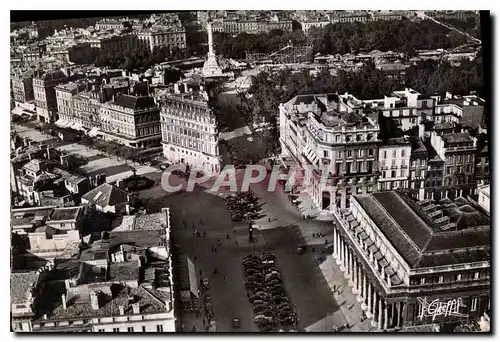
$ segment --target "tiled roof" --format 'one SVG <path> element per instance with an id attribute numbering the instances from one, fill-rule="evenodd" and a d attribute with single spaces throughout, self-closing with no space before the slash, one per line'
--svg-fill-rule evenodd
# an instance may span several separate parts
<path id="1" fill-rule="evenodd" d="M 121 225 L 115 228 L 113 231 L 126 231 L 149 230 L 157 230 L 162 228 L 162 225 L 166 225 L 165 217 L 165 213 L 157 213 L 142 215 L 127 216 L 123 216 Z"/>
<path id="2" fill-rule="evenodd" d="M 88 201 L 93 204 L 103 207 L 108 206 L 113 206 L 127 203 L 128 199 L 127 200 L 128 193 L 122 190 L 115 186 L 105 183 L 104 183 L 99 186 L 83 195 L 82 198 Z"/>
<path id="3" fill-rule="evenodd" d="M 29 171 L 36 172 L 40 171 L 40 165 L 41 161 L 38 159 L 33 159 L 23 166 L 23 168 Z"/>
<path id="4" fill-rule="evenodd" d="M 119 306 L 123 306 L 125 315 L 129 315 L 133 314 L 132 306 L 129 302 L 129 296 L 134 297 L 134 303 L 139 304 L 141 314 L 167 312 L 166 305 L 141 286 L 134 288 L 117 285 L 112 285 L 112 295 L 108 296 L 101 294 L 99 299 L 100 305 L 98 310 L 92 309 L 89 296 L 80 296 L 77 303 L 71 304 L 71 300 L 68 298 L 69 302 L 66 309 L 62 307 L 60 294 L 55 291 L 51 292 L 50 286 L 45 296 L 45 305 L 41 305 L 37 321 L 43 322 L 42 314 L 47 314 L 47 320 L 83 319 L 97 317 L 115 317 L 120 315 Z M 52 311 L 50 307 L 55 307 Z"/>
<path id="5" fill-rule="evenodd" d="M 33 271 L 31 272 L 11 273 L 10 277 L 11 281 L 11 287 L 10 292 L 11 304 L 19 304 L 24 303 L 28 301 L 30 297 L 30 292 L 38 280 L 39 276 L 39 272 Z"/>
<path id="6" fill-rule="evenodd" d="M 454 133 L 446 134 L 442 135 L 442 138 L 445 142 L 450 143 L 470 142 L 473 142 L 469 133 L 465 132 L 466 133 Z"/>

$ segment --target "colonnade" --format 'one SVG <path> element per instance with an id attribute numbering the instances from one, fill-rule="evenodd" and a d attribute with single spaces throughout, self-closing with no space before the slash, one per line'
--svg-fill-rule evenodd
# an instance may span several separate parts
<path id="1" fill-rule="evenodd" d="M 352 287 L 352 292 L 357 295 L 357 299 L 361 304 L 362 310 L 364 310 L 367 318 L 371 320 L 373 327 L 379 330 L 384 330 L 402 327 L 402 314 L 405 304 L 402 302 L 388 303 L 369 279 L 362 264 L 338 231 L 334 224 L 333 256 L 343 273 L 344 271 L 344 276 Z"/>

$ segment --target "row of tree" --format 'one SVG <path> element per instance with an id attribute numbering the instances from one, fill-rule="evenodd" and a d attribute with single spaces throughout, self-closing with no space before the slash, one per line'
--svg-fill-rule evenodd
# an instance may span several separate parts
<path id="1" fill-rule="evenodd" d="M 95 61 L 96 66 L 101 67 L 105 67 L 125 69 L 131 71 L 135 69 L 143 71 L 167 60 L 173 60 L 185 58 L 185 52 L 175 47 L 170 50 L 166 45 L 161 47 L 157 47 L 151 52 L 149 48 L 129 49 L 106 54 L 100 54 L 96 56 Z"/>
<path id="2" fill-rule="evenodd" d="M 307 33 L 300 31 L 286 32 L 276 30 L 263 34 L 245 34 L 234 35 L 227 33 L 215 33 L 214 39 L 218 53 L 224 56 L 238 59 L 245 58 L 245 51 L 265 53 L 271 53 L 290 43 L 297 45 L 312 44 L 314 53 L 330 54 L 377 50 L 386 51 L 391 50 L 413 54 L 415 50 L 424 49 L 451 48 L 466 44 L 469 41 L 467 37 L 429 20 L 415 22 L 407 19 L 400 20 L 341 23 L 329 24 L 323 27 L 311 27 Z M 472 25 L 468 23 L 464 25 Z"/>

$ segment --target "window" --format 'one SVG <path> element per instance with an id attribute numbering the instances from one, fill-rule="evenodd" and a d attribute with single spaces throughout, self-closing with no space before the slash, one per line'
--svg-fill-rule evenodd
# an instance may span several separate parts
<path id="1" fill-rule="evenodd" d="M 391 171 L 391 178 L 395 178 L 396 176 L 396 171 Z"/>
<path id="2" fill-rule="evenodd" d="M 324 152 L 324 158 L 328 158 L 328 151 L 324 150 L 326 151 L 322 151 Z"/>
<path id="3" fill-rule="evenodd" d="M 373 149 L 368 149 L 368 156 L 371 157 L 373 156 Z"/>
<path id="4" fill-rule="evenodd" d="M 443 276 L 439 276 L 438 281 L 438 283 L 443 283 L 444 279 L 444 277 Z"/>
<path id="5" fill-rule="evenodd" d="M 364 151 L 360 149 L 359 151 L 358 149 L 358 158 L 362 158 L 364 155 Z"/>
<path id="6" fill-rule="evenodd" d="M 357 165 L 357 172 L 362 172 L 362 168 L 363 162 L 358 162 Z"/>
<path id="7" fill-rule="evenodd" d="M 348 150 L 347 153 L 347 157 L 350 158 L 352 157 L 352 150 Z"/>
<path id="8" fill-rule="evenodd" d="M 362 188 L 361 187 L 357 187 L 356 189 L 356 193 L 358 194 L 362 194 Z"/>
<path id="9" fill-rule="evenodd" d="M 405 157 L 405 151 L 403 148 L 401 151 L 401 157 Z"/>
<path id="10" fill-rule="evenodd" d="M 60 227 L 65 227 L 65 223 L 60 223 Z"/>
<path id="11" fill-rule="evenodd" d="M 383 158 L 386 159 L 387 157 L 387 151 L 384 151 L 383 154 Z"/>
<path id="12" fill-rule="evenodd" d="M 479 279 L 479 272 L 475 272 L 474 275 L 474 279 Z"/>
<path id="13" fill-rule="evenodd" d="M 456 277 L 456 281 L 461 281 L 462 277 L 462 275 L 461 274 L 457 274 Z"/>
<path id="14" fill-rule="evenodd" d="M 394 149 L 392 152 L 392 158 L 396 158 L 397 152 L 398 151 Z"/>
<path id="15" fill-rule="evenodd" d="M 425 283 L 425 278 L 420 278 L 420 285 L 424 285 Z"/>
<path id="16" fill-rule="evenodd" d="M 119 332 L 119 328 L 113 328 L 113 332 Z"/>
<path id="17" fill-rule="evenodd" d="M 335 141 L 338 142 L 340 142 L 340 135 L 336 135 L 335 137 Z"/>
<path id="18" fill-rule="evenodd" d="M 342 151 L 337 151 L 337 158 L 340 159 L 342 158 Z"/>
<path id="19" fill-rule="evenodd" d="M 472 298 L 471 309 L 471 311 L 476 311 L 477 309 L 477 305 L 478 299 L 476 298 Z"/>
<path id="20" fill-rule="evenodd" d="M 352 136 L 348 135 L 346 137 L 346 142 L 350 142 L 351 141 L 351 137 Z"/>
<path id="21" fill-rule="evenodd" d="M 146 332 L 146 326 L 142 326 L 142 332 Z"/>
<path id="22" fill-rule="evenodd" d="M 157 325 L 157 332 L 163 332 L 163 326 L 161 325 Z"/>
<path id="23" fill-rule="evenodd" d="M 105 329 L 98 329 L 98 332 L 105 332 Z"/>
<path id="24" fill-rule="evenodd" d="M 134 332 L 134 327 L 128 327 L 127 330 L 127 332 Z"/>

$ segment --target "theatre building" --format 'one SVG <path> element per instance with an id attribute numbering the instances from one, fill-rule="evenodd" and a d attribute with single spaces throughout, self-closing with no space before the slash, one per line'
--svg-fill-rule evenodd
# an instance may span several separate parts
<path id="1" fill-rule="evenodd" d="M 430 199 L 418 202 L 401 190 L 351 196 L 349 209 L 334 208 L 335 226 L 333 255 L 357 297 L 373 327 L 379 330 L 403 331 L 452 326 L 456 323 L 477 320 L 490 310 L 490 220 L 481 208 L 475 206 L 463 197 L 457 197 L 453 201 L 447 198 L 436 201 Z"/>

